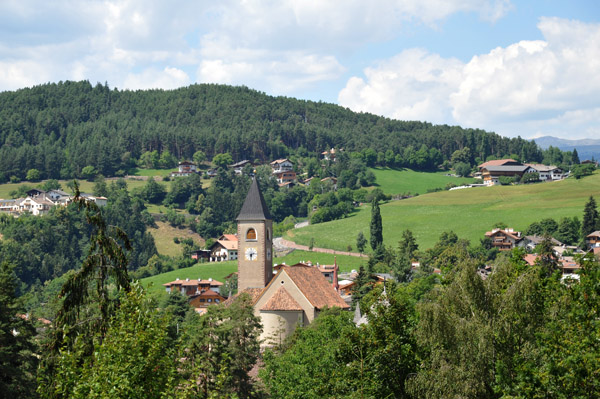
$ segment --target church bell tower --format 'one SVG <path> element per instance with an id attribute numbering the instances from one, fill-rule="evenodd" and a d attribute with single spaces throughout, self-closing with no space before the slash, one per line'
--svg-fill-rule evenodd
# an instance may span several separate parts
<path id="1" fill-rule="evenodd" d="M 247 288 L 264 288 L 272 278 L 272 219 L 255 177 L 252 182 L 246 198 L 237 219 L 238 225 L 238 293 Z"/>

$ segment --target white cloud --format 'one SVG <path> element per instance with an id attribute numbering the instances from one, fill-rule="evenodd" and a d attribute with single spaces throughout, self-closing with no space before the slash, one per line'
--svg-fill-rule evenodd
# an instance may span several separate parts
<path id="1" fill-rule="evenodd" d="M 155 89 L 159 88 L 166 89 L 173 89 L 187 85 L 190 83 L 190 78 L 185 72 L 179 69 L 170 67 L 167 67 L 162 70 L 157 70 L 153 68 L 149 68 L 138 74 L 128 74 L 124 81 L 125 87 L 132 89 Z"/>
<path id="2" fill-rule="evenodd" d="M 365 78 L 351 77 L 339 95 L 340 104 L 356 110 L 373 112 L 400 119 L 423 119 L 434 122 L 484 128 L 512 136 L 521 135 L 527 137 L 551 131 L 556 132 L 558 126 L 576 130 L 571 133 L 598 132 L 591 124 L 600 106 L 600 76 L 597 72 L 600 68 L 600 24 L 586 23 L 555 18 L 541 18 L 538 27 L 546 40 L 534 41 L 522 41 L 503 48 L 499 47 L 486 54 L 475 56 L 466 65 L 455 59 L 447 59 L 419 50 L 406 51 L 365 71 Z M 582 126 L 582 120 L 590 120 L 590 124 Z"/>
<path id="3" fill-rule="evenodd" d="M 449 96 L 461 80 L 463 64 L 455 59 L 445 59 L 437 55 L 428 53 L 418 48 L 405 51 L 389 60 L 385 61 L 374 67 L 365 69 L 366 81 L 357 77 L 351 78 L 344 89 L 339 93 L 339 103 L 354 110 L 370 112 L 385 115 L 393 118 L 409 120 L 425 120 L 441 123 L 448 120 L 450 103 Z"/>

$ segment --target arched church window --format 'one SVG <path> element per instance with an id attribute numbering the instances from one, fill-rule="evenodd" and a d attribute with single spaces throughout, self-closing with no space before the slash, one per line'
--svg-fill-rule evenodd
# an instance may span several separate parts
<path id="1" fill-rule="evenodd" d="M 246 240 L 256 240 L 257 238 L 256 234 L 256 230 L 252 228 L 249 228 L 246 234 Z"/>

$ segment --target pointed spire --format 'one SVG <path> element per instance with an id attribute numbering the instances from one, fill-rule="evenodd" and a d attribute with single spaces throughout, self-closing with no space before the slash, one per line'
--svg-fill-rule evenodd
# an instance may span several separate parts
<path id="1" fill-rule="evenodd" d="M 246 198 L 237 219 L 238 221 L 251 220 L 263 220 L 272 219 L 267 206 L 258 185 L 257 178 L 255 177 L 252 182 Z"/>

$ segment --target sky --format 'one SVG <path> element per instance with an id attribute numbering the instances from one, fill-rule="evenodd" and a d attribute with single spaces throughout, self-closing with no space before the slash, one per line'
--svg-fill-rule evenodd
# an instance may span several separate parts
<path id="1" fill-rule="evenodd" d="M 567 139 L 600 138 L 600 1 L 569 0 L 236 0 L 1 0 L 0 5 L 0 91 L 11 91 L 44 83 L 71 80 L 88 80 L 93 84 L 106 83 L 112 88 L 136 90 L 153 88 L 174 89 L 196 83 L 217 83 L 246 86 L 271 95 L 334 103 L 359 112 L 367 112 L 401 120 L 414 120 L 482 129 L 510 137 L 534 138 L 549 135 Z"/>

